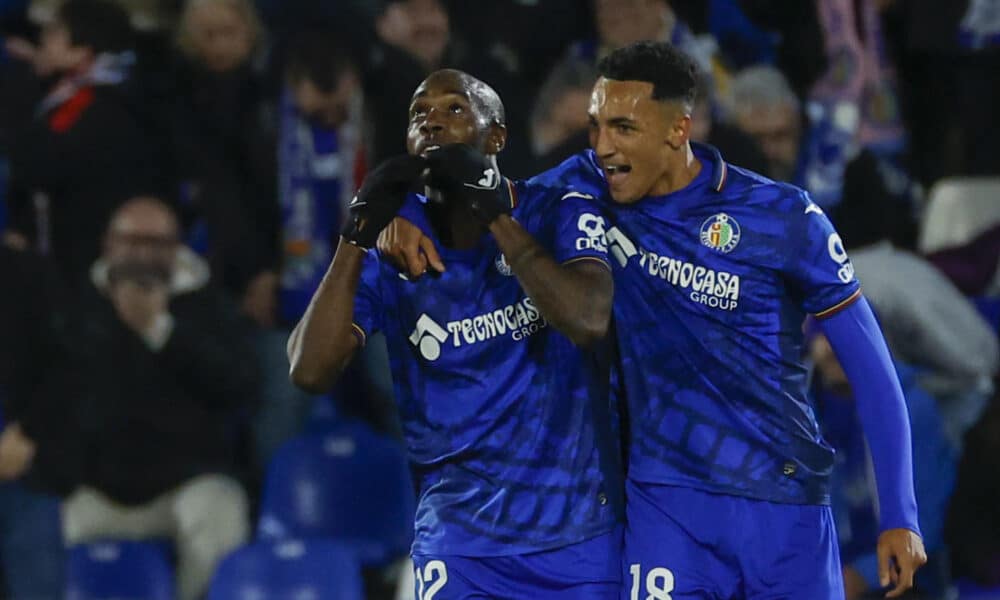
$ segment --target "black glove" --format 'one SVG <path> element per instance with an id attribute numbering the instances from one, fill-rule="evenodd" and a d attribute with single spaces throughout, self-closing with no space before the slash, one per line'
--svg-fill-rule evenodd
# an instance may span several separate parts
<path id="1" fill-rule="evenodd" d="M 396 215 L 405 201 L 406 195 L 419 180 L 421 174 L 425 167 L 424 159 L 415 156 L 403 155 L 388 159 L 367 175 L 360 189 L 351 202 L 348 208 L 348 217 L 341 234 L 348 241 L 362 248 L 369 249 L 374 246 L 380 233 Z"/>
<path id="2" fill-rule="evenodd" d="M 427 181 L 430 187 L 441 190 L 450 201 L 465 202 L 483 223 L 488 225 L 501 215 L 511 213 L 513 206 L 513 200 L 508 186 L 493 163 L 487 156 L 470 146 L 463 144 L 450 144 L 427 154 L 426 165 L 429 171 Z"/>

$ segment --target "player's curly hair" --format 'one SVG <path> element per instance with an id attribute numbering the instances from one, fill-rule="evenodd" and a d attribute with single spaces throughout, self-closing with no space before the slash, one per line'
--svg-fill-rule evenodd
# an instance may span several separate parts
<path id="1" fill-rule="evenodd" d="M 666 100 L 682 102 L 689 109 L 693 106 L 698 86 L 698 68 L 693 60 L 681 50 L 669 43 L 644 41 L 635 43 L 613 51 L 602 59 L 598 65 L 599 74 L 605 78 L 621 81 L 635 81 L 650 82 L 653 86 L 653 100 Z"/>

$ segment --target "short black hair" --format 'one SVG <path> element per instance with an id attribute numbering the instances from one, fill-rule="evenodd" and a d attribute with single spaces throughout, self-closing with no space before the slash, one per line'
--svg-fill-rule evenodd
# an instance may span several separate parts
<path id="1" fill-rule="evenodd" d="M 329 29 L 312 29 L 299 33 L 289 45 L 285 62 L 286 78 L 291 82 L 310 81 L 322 92 L 328 93 L 336 89 L 343 75 L 348 72 L 357 72 L 359 69 L 356 63 L 354 54 L 348 46 L 341 41 L 341 32 Z"/>
<path id="2" fill-rule="evenodd" d="M 602 59 L 598 65 L 599 74 L 605 78 L 620 81 L 638 81 L 651 83 L 653 87 L 652 99 L 657 100 L 680 101 L 689 107 L 693 106 L 698 86 L 698 68 L 695 62 L 685 53 L 669 43 L 644 41 L 635 43 L 613 51 Z"/>
<path id="3" fill-rule="evenodd" d="M 134 49 L 133 31 L 128 13 L 121 6 L 109 0 L 69 0 L 60 6 L 56 15 L 55 22 L 66 26 L 72 45 L 89 48 L 96 53 L 108 52 L 119 53 Z"/>

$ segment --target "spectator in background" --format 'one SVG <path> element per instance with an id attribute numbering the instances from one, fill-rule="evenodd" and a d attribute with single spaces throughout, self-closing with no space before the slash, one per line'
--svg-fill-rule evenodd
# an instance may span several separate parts
<path id="1" fill-rule="evenodd" d="M 297 324 L 331 261 L 346 207 L 364 176 L 367 163 L 366 148 L 364 144 L 363 101 L 359 68 L 351 55 L 341 46 L 330 31 L 304 31 L 292 42 L 288 51 L 286 77 L 288 91 L 282 101 L 279 146 L 279 190 L 282 213 L 284 250 L 280 300 L 282 322 L 288 324 Z"/>
<path id="2" fill-rule="evenodd" d="M 580 41 L 570 46 L 569 57 L 594 63 L 609 52 L 639 41 L 659 41 L 668 42 L 682 50 L 693 58 L 703 72 L 721 76 L 724 69 L 718 55 L 718 45 L 710 35 L 696 36 L 687 24 L 680 19 L 668 0 L 592 0 L 593 13 L 598 39 Z"/>
<path id="3" fill-rule="evenodd" d="M 555 167 L 568 157 L 589 147 L 588 111 L 591 92 L 597 77 L 597 67 L 590 61 L 569 59 L 561 62 L 555 67 L 543 85 L 536 100 L 531 116 L 532 149 L 536 159 L 536 170 L 540 171 Z"/>
<path id="4" fill-rule="evenodd" d="M 906 148 L 906 136 L 903 127 L 894 72 L 888 57 L 878 9 L 879 0 L 811 0 L 807 2 L 789 2 L 785 0 L 763 0 L 752 2 L 740 0 L 744 10 L 765 27 L 777 29 L 784 37 L 779 49 L 779 64 L 792 75 L 798 95 L 807 100 L 806 111 L 809 118 L 802 144 L 801 179 L 817 204 L 824 207 L 834 206 L 840 200 L 845 169 L 862 149 L 871 150 L 882 160 L 900 165 Z"/>
<path id="5" fill-rule="evenodd" d="M 840 140 L 843 146 L 830 145 L 827 121 L 813 119 L 815 103 L 809 103 L 804 112 L 798 98 L 781 72 L 771 66 L 755 66 L 740 71 L 733 79 L 730 97 L 723 103 L 728 106 L 734 124 L 756 140 L 768 161 L 767 175 L 776 180 L 790 182 L 809 191 L 818 205 L 828 208 L 840 202 L 845 189 L 886 189 L 900 201 L 897 218 L 908 224 L 907 245 L 912 243 L 915 214 L 915 187 L 906 173 L 879 153 L 862 145 L 854 133 Z M 846 102 L 838 108 L 836 120 L 841 118 L 846 131 L 856 131 L 858 114 L 856 108 Z M 827 151 L 838 159 L 827 161 L 813 159 Z M 846 163 L 839 160 L 848 156 Z"/>
<path id="6" fill-rule="evenodd" d="M 920 385 L 936 398 L 950 442 L 960 448 L 962 436 L 979 418 L 993 392 L 992 381 L 1000 369 L 1000 351 L 996 334 L 971 303 L 946 277 L 924 258 L 900 247 L 897 240 L 911 237 L 907 230 L 907 201 L 899 199 L 876 173 L 865 175 L 861 171 L 875 168 L 876 163 L 856 161 L 849 166 L 844 185 L 845 196 L 832 215 L 867 297 L 879 315 L 888 345 L 899 360 L 920 369 Z"/>
<path id="7" fill-rule="evenodd" d="M 116 4 L 126 10 L 135 29 L 145 31 L 164 28 L 172 24 L 176 17 L 177 2 L 173 0 L 115 0 Z M 28 9 L 31 19 L 37 23 L 42 24 L 50 22 L 58 11 L 60 0 L 30 0 Z"/>
<path id="8" fill-rule="evenodd" d="M 178 44 L 182 54 L 175 80 L 177 87 L 173 108 L 174 155 L 182 183 L 180 193 L 181 212 L 189 233 L 188 242 L 207 256 L 216 281 L 239 301 L 244 314 L 266 329 L 276 324 L 279 251 L 278 212 L 274 137 L 262 81 L 253 64 L 255 50 L 259 48 L 262 31 L 250 0 L 190 0 L 186 3 L 178 32 Z"/>
<path id="9" fill-rule="evenodd" d="M 995 100 L 1000 94 L 1000 15 L 996 0 L 964 0 L 956 2 L 940 2 L 933 0 L 882 0 L 890 9 L 887 15 L 891 23 L 896 23 L 900 34 L 898 58 L 902 99 L 914 148 L 914 172 L 928 187 L 940 178 L 951 175 L 1000 175 L 1000 119 Z"/>
<path id="10" fill-rule="evenodd" d="M 24 238 L 33 237 L 38 248 L 52 254 L 61 273 L 75 288 L 85 283 L 88 266 L 98 256 L 102 230 L 113 210 L 131 195 L 163 188 L 158 140 L 150 138 L 150 123 L 141 103 L 129 86 L 129 67 L 132 62 L 132 34 L 126 13 L 109 0 L 70 0 L 59 7 L 55 19 L 42 30 L 40 46 L 21 45 L 20 56 L 30 59 L 43 84 L 41 101 L 18 104 L 31 106 L 31 112 L 11 119 L 17 129 L 10 133 L 12 193 L 10 227 Z"/>
<path id="11" fill-rule="evenodd" d="M 760 173 L 768 173 L 769 166 L 766 158 L 758 146 L 756 140 L 739 128 L 717 118 L 716 114 L 718 110 L 715 96 L 713 80 L 705 74 L 701 74 L 698 79 L 697 94 L 692 112 L 691 139 L 697 142 L 705 143 L 718 148 L 729 163 Z"/>
<path id="12" fill-rule="evenodd" d="M 179 598 L 190 599 L 201 596 L 218 561 L 248 537 L 248 501 L 242 486 L 234 476 L 234 439 L 241 417 L 252 404 L 255 393 L 255 368 L 246 337 L 236 321 L 236 311 L 209 283 L 209 269 L 205 262 L 180 244 L 178 223 L 168 207 L 154 198 L 136 198 L 117 210 L 108 227 L 103 256 L 93 264 L 91 294 L 74 321 L 75 362 L 83 366 L 89 398 L 80 427 L 87 466 L 82 485 L 64 502 L 62 531 L 70 545 L 105 538 L 172 538 L 177 546 Z"/>
<path id="13" fill-rule="evenodd" d="M 258 350 L 262 366 L 262 403 L 255 419 L 255 452 L 258 466 L 263 470 L 273 453 L 281 444 L 301 430 L 316 399 L 290 384 L 285 346 L 291 325 L 299 321 L 328 267 L 339 233 L 344 211 L 365 173 L 366 160 L 360 68 L 340 42 L 335 32 L 327 30 L 305 30 L 293 35 L 286 51 L 285 90 L 280 101 L 280 118 L 278 144 L 278 192 L 281 212 L 282 256 L 278 297 L 279 327 L 258 334 Z"/>
<path id="14" fill-rule="evenodd" d="M 780 71 L 767 65 L 744 69 L 735 76 L 732 86 L 731 107 L 735 125 L 755 139 L 766 157 L 768 166 L 764 173 L 775 180 L 802 184 L 798 177 L 803 121 L 799 100 Z"/>
<path id="15" fill-rule="evenodd" d="M 474 42 L 480 53 L 488 54 L 508 64 L 517 75 L 522 87 L 535 91 L 541 85 L 572 42 L 584 38 L 591 28 L 591 16 L 587 10 L 581 10 L 581 0 L 492 0 L 488 2 L 450 2 L 449 15 L 454 31 L 475 35 Z"/>
<path id="16" fill-rule="evenodd" d="M 452 31 L 447 6 L 440 0 L 382 0 L 375 22 L 377 40 L 369 53 L 364 80 L 366 99 L 374 128 L 371 152 L 373 165 L 405 151 L 405 140 L 398 133 L 406 129 L 408 110 L 412 92 L 426 76 L 436 69 L 447 67 L 474 73 L 498 91 L 504 99 L 511 117 L 508 121 L 509 141 L 502 166 L 505 174 L 514 177 L 533 174 L 528 131 L 528 121 L 533 90 L 518 78 L 513 66 L 477 50 L 479 39 L 465 40 Z"/>
<path id="17" fill-rule="evenodd" d="M 808 350 L 816 368 L 817 379 L 812 389 L 814 402 L 820 415 L 824 437 L 837 452 L 832 478 L 834 494 L 832 502 L 843 564 L 846 600 L 858 600 L 879 589 L 878 558 L 873 550 L 879 533 L 875 483 L 871 475 L 871 460 L 847 378 L 828 341 L 812 323 L 806 325 L 809 334 Z M 919 522 L 930 564 L 917 573 L 917 587 L 931 598 L 947 598 L 949 561 L 943 535 L 946 508 L 954 487 L 958 452 L 945 433 L 936 401 L 919 384 L 918 374 L 913 368 L 897 362 L 896 369 L 907 405 L 913 441 L 914 484 L 919 513 Z"/>
<path id="18" fill-rule="evenodd" d="M 773 64 L 785 74 L 796 94 L 802 98 L 806 97 L 814 84 L 829 67 L 829 60 L 824 43 L 824 34 L 818 13 L 818 2 L 814 0 L 725 0 L 735 2 L 752 23 L 762 30 L 771 34 L 771 39 L 775 41 Z"/>
<path id="19" fill-rule="evenodd" d="M 357 190 L 367 170 L 369 148 L 365 139 L 363 116 L 365 101 L 361 87 L 360 70 L 353 56 L 339 41 L 334 31 L 303 31 L 289 48 L 286 78 L 289 92 L 282 118 L 280 152 L 284 256 L 280 300 L 283 325 L 289 327 L 300 320 L 327 270 L 337 244 L 346 207 Z M 384 340 L 376 335 L 361 353 L 361 361 L 351 367 L 332 395 L 339 411 L 365 419 L 380 430 L 399 435 L 393 402 L 392 386 Z M 282 365 L 281 391 L 267 401 L 259 422 L 258 444 L 262 459 L 300 426 L 311 397 L 291 385 L 286 375 L 288 364 L 284 346 L 290 332 L 286 329 L 273 346 L 273 365 Z"/>

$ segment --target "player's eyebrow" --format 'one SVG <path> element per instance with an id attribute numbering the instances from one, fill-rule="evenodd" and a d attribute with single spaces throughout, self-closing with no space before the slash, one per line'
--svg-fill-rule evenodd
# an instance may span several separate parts
<path id="1" fill-rule="evenodd" d="M 635 121 L 630 118 L 621 116 L 623 117 L 613 117 L 607 120 L 608 125 L 612 126 L 623 125 L 634 125 Z"/>

